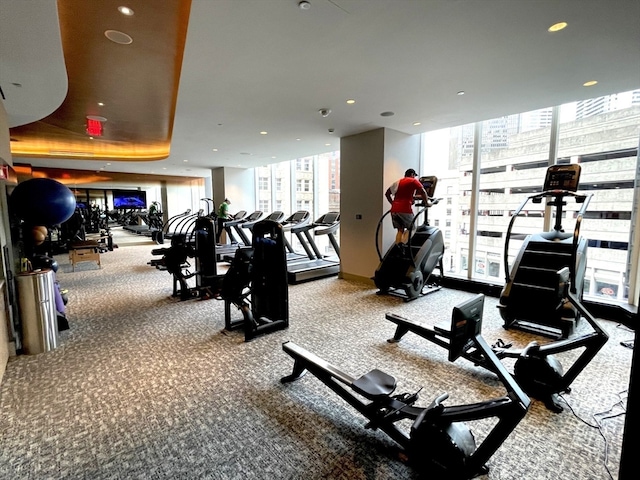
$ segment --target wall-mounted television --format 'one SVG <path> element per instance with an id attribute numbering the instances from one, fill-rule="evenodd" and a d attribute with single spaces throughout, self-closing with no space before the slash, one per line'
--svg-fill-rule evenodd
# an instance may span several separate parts
<path id="1" fill-rule="evenodd" d="M 113 207 L 116 209 L 147 209 L 146 195 L 146 191 L 128 190 L 112 190 L 113 200 Z"/>

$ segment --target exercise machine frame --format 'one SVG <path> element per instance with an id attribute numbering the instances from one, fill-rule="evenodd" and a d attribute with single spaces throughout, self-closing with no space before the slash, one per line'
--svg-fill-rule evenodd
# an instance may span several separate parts
<path id="1" fill-rule="evenodd" d="M 445 248 L 443 235 L 439 228 L 429 226 L 428 210 L 431 206 L 436 205 L 442 199 L 433 197 L 438 178 L 434 176 L 424 176 L 419 178 L 427 193 L 428 199 L 426 206 L 417 199 L 415 205 L 421 208 L 414 217 L 409 229 L 409 235 L 407 244 L 392 244 L 383 257 L 380 248 L 380 232 L 384 219 L 390 214 L 390 210 L 383 215 L 378 223 L 376 231 L 376 250 L 380 261 L 373 278 L 375 285 L 379 289 L 378 294 L 392 294 L 410 301 L 422 296 L 441 290 L 441 284 L 444 277 L 443 258 Z M 416 228 L 416 222 L 424 213 L 424 222 Z M 438 277 L 431 277 L 436 266 L 440 273 Z"/>
<path id="2" fill-rule="evenodd" d="M 553 291 L 556 272 L 566 266 L 570 267 L 571 284 L 582 298 L 583 279 L 586 269 L 587 251 L 588 241 L 580 236 L 581 221 L 593 194 L 581 195 L 577 193 L 581 167 L 577 164 L 553 165 L 548 167 L 543 187 L 544 191 L 527 197 L 513 214 L 507 229 L 504 251 L 505 285 L 501 293 L 498 307 L 506 329 L 514 328 L 539 334 L 554 338 L 568 338 L 580 318 L 579 312 L 567 307 L 567 302 L 557 301 Z M 509 246 L 515 221 L 529 201 L 540 203 L 546 198 L 551 198 L 546 205 L 555 208 L 555 223 L 551 231 L 527 235 L 510 271 L 509 264 Z M 576 203 L 581 205 L 576 217 L 575 227 L 572 233 L 566 233 L 562 226 L 563 207 L 568 196 L 574 198 Z"/>
<path id="3" fill-rule="evenodd" d="M 569 286 L 569 269 L 566 267 L 557 272 L 557 296 L 566 298 L 589 323 L 594 331 L 567 339 L 559 340 L 543 345 L 536 341 L 532 341 L 522 349 L 512 349 L 499 340 L 490 350 L 500 359 L 515 358 L 513 377 L 527 394 L 544 402 L 549 410 L 558 413 L 564 409 L 558 402 L 558 394 L 571 392 L 570 385 L 591 361 L 608 340 L 608 335 L 600 326 L 596 320 L 583 305 L 576 294 Z M 407 332 L 411 332 L 449 350 L 448 333 L 436 326 L 432 329 L 415 323 L 399 315 L 387 313 L 385 318 L 398 325 L 393 338 L 387 340 L 391 343 L 399 342 Z M 471 349 L 463 352 L 462 357 L 495 373 L 495 365 L 492 358 L 486 356 L 483 350 Z M 554 355 L 582 348 L 584 349 L 565 372 L 560 362 Z"/>
<path id="4" fill-rule="evenodd" d="M 249 341 L 260 335 L 287 328 L 289 324 L 288 291 L 284 234 L 280 223 L 270 220 L 262 220 L 255 224 L 253 231 L 253 247 L 239 247 L 223 280 L 221 293 L 225 303 L 225 330 L 244 329 L 245 341 Z M 242 319 L 232 319 L 230 307 L 233 303 L 242 313 Z"/>
<path id="5" fill-rule="evenodd" d="M 396 387 L 395 378 L 377 369 L 355 378 L 319 357 L 294 343 L 289 341 L 282 345 L 283 350 L 294 359 L 293 373 L 282 378 L 281 383 L 287 383 L 299 379 L 307 370 L 369 420 L 365 428 L 381 430 L 401 446 L 411 463 L 417 470 L 431 474 L 436 471 L 449 478 L 469 479 L 488 472 L 486 463 L 526 414 L 530 401 L 479 333 L 478 325 L 481 320 L 482 308 L 480 314 L 463 318 L 452 316 L 452 332 L 450 337 L 459 355 L 472 346 L 481 352 L 503 383 L 507 391 L 505 396 L 481 402 L 446 407 L 443 402 L 449 397 L 446 393 L 440 395 L 427 407 L 414 406 L 419 398 L 418 392 L 413 393 L 393 394 Z M 494 418 L 498 421 L 478 446 L 471 431 L 464 422 Z M 409 432 L 401 428 L 398 422 L 409 419 L 413 422 Z M 484 300 L 482 296 L 472 300 L 476 306 Z"/>

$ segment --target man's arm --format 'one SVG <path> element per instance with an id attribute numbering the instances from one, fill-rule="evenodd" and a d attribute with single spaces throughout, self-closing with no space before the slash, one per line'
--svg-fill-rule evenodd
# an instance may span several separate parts
<path id="1" fill-rule="evenodd" d="M 391 189 L 390 187 L 386 190 L 385 195 L 390 204 L 394 203 L 393 202 L 393 199 Z"/>
<path id="2" fill-rule="evenodd" d="M 421 187 L 418 192 L 420 197 L 423 199 L 425 207 L 426 206 L 430 206 L 429 201 L 426 190 L 423 188 L 425 187 Z"/>

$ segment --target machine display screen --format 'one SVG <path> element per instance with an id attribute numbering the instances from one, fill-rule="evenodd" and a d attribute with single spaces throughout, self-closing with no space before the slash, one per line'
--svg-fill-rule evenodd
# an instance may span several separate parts
<path id="1" fill-rule="evenodd" d="M 580 174 L 580 165 L 576 164 L 571 164 L 569 165 L 555 165 L 548 168 L 545 180 L 544 190 L 566 190 L 574 192 L 577 192 Z"/>
<path id="2" fill-rule="evenodd" d="M 454 361 L 473 345 L 473 340 L 481 331 L 484 301 L 484 294 L 479 294 L 474 297 L 454 307 L 452 314 L 451 327 L 451 340 L 448 357 L 449 361 Z"/>
<path id="3" fill-rule="evenodd" d="M 419 179 L 427 193 L 427 196 L 431 198 L 435 196 L 435 189 L 437 182 L 437 177 L 433 176 L 423 176 Z"/>

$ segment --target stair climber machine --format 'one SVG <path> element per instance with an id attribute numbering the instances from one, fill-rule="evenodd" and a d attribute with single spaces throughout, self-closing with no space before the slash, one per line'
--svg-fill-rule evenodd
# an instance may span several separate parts
<path id="1" fill-rule="evenodd" d="M 260 335 L 279 330 L 288 328 L 289 322 L 287 268 L 283 229 L 279 223 L 271 220 L 262 220 L 253 227 L 253 245 L 249 247 L 241 247 L 237 249 L 235 256 L 223 280 L 221 295 L 225 302 L 225 329 L 230 331 L 239 328 L 244 328 L 245 341 L 249 341 Z M 242 313 L 243 317 L 235 320 L 231 318 L 231 307 L 233 303 Z"/>
<path id="2" fill-rule="evenodd" d="M 418 196 L 414 205 L 419 208 L 409 230 L 409 236 L 407 245 L 394 243 L 382 257 L 380 248 L 381 238 L 380 232 L 384 220 L 387 216 L 391 218 L 390 211 L 386 212 L 379 221 L 376 232 L 376 248 L 380 261 L 374 276 L 375 285 L 379 289 L 378 294 L 393 294 L 402 297 L 407 301 L 413 300 L 421 296 L 440 290 L 443 276 L 443 264 L 442 260 L 445 247 L 442 232 L 436 227 L 429 226 L 428 215 L 428 209 L 433 205 L 437 204 L 441 199 L 433 198 L 438 177 L 432 176 L 423 176 L 420 180 L 427 193 L 428 201 L 425 206 Z M 440 273 L 439 277 L 432 281 L 431 276 L 437 266 Z M 415 223 L 424 215 L 424 222 L 416 228 Z"/>
<path id="3" fill-rule="evenodd" d="M 567 339 L 560 339 L 541 346 L 537 341 L 532 341 L 522 349 L 511 349 L 511 345 L 499 340 L 490 349 L 499 359 L 510 358 L 515 359 L 513 376 L 525 393 L 544 402 L 549 410 L 558 413 L 564 410 L 557 399 L 560 393 L 569 393 L 571 384 L 596 355 L 608 340 L 608 335 L 583 305 L 571 285 L 569 269 L 565 267 L 556 273 L 554 293 L 559 302 L 564 298 L 574 308 L 581 313 L 593 330 Z M 432 328 L 417 323 L 395 314 L 387 313 L 386 318 L 397 325 L 394 336 L 387 342 L 394 343 L 399 342 L 406 333 L 411 332 L 449 350 L 450 359 L 453 342 L 450 332 L 436 326 Z M 486 357 L 484 351 L 476 348 L 464 350 L 460 356 L 497 374 L 492 357 Z M 565 356 L 571 363 L 566 373 L 557 355 L 572 352 Z M 482 325 L 478 324 L 478 334 Z"/>
<path id="4" fill-rule="evenodd" d="M 581 168 L 578 164 L 548 166 L 542 193 L 528 196 L 513 214 L 507 230 L 504 251 L 504 262 L 506 283 L 501 293 L 498 307 L 506 329 L 513 328 L 532 332 L 554 338 L 567 338 L 573 330 L 580 318 L 580 312 L 564 299 L 558 299 L 555 294 L 556 273 L 563 267 L 570 267 L 570 283 L 575 293 L 581 301 L 586 268 L 588 240 L 580 236 L 581 222 L 592 195 L 578 195 L 577 191 Z M 534 203 L 541 203 L 544 198 L 550 199 L 546 206 L 555 207 L 555 223 L 552 230 L 526 236 L 509 274 L 509 241 L 515 236 L 512 231 L 515 221 L 530 200 Z M 573 232 L 565 232 L 562 226 L 563 209 L 567 198 L 573 198 L 581 207 L 577 213 Z"/>
<path id="5" fill-rule="evenodd" d="M 307 350 L 290 341 L 283 343 L 283 350 L 294 359 L 293 372 L 280 380 L 284 384 L 299 379 L 307 370 L 369 420 L 364 428 L 376 430 L 380 429 L 400 445 L 410 464 L 426 478 L 469 479 L 489 472 L 486 463 L 513 431 L 528 411 L 530 400 L 503 365 L 480 334 L 484 296 L 480 295 L 454 308 L 448 333 L 449 342 L 449 358 L 452 362 L 472 348 L 481 352 L 506 389 L 506 395 L 480 402 L 449 406 L 443 403 L 449 396 L 446 392 L 438 396 L 426 407 L 417 406 L 420 392 L 394 394 L 396 387 L 396 378 L 377 369 L 355 378 Z M 482 424 L 492 424 L 491 430 L 484 435 L 474 434 L 466 424 L 475 420 Z"/>

